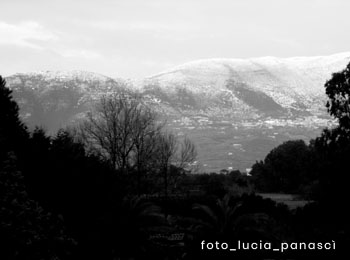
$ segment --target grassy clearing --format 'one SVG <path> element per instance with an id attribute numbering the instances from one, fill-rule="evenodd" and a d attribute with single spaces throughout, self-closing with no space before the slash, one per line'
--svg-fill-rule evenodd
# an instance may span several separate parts
<path id="1" fill-rule="evenodd" d="M 310 202 L 310 201 L 298 199 L 296 195 L 290 194 L 270 193 L 257 193 L 264 198 L 267 198 L 272 200 L 276 202 L 277 203 L 281 203 L 287 205 L 291 210 L 296 209 L 296 208 L 305 206 L 306 204 Z"/>

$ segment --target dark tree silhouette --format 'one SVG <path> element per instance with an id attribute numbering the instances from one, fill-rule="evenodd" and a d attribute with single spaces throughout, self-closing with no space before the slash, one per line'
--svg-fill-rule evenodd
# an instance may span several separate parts
<path id="1" fill-rule="evenodd" d="M 338 124 L 335 128 L 329 129 L 325 129 L 320 137 L 316 138 L 312 143 L 312 147 L 314 156 L 315 167 L 314 168 L 315 174 L 318 178 L 317 193 L 318 191 L 317 199 L 332 201 L 337 200 L 343 201 L 346 191 L 348 183 L 346 180 L 348 169 L 348 161 L 350 157 L 350 62 L 343 71 L 333 74 L 332 78 L 326 82 L 325 87 L 329 99 L 327 103 L 328 112 L 338 120 Z"/>
<path id="2" fill-rule="evenodd" d="M 6 87 L 6 82 L 0 75 L 0 182 L 0 230 L 1 247 L 6 249 L 1 251 L 0 259 L 59 259 L 62 257 L 66 258 L 74 241 L 67 236 L 63 225 L 62 218 L 48 212 L 39 205 L 40 205 L 31 195 L 26 186 L 28 178 L 26 178 L 24 172 L 29 176 L 31 172 L 27 167 L 31 157 L 31 148 L 30 137 L 26 127 L 22 122 L 19 116 L 19 107 L 12 97 L 12 91 Z M 33 134 L 34 137 L 40 136 L 40 131 L 36 130 Z"/>
<path id="3" fill-rule="evenodd" d="M 80 131 L 81 137 L 84 141 L 89 149 L 100 155 L 108 160 L 113 168 L 125 173 L 133 167 L 137 167 L 141 168 L 145 167 L 145 163 L 143 159 L 145 152 L 149 152 L 144 147 L 143 143 L 150 139 L 154 134 L 158 132 L 162 125 L 157 122 L 157 114 L 151 110 L 141 102 L 140 97 L 119 93 L 114 93 L 108 96 L 102 96 L 93 111 L 87 113 L 87 119 L 83 121 L 80 127 Z M 148 146 L 152 145 L 152 142 L 147 142 Z"/>
<path id="4" fill-rule="evenodd" d="M 333 74 L 331 79 L 326 82 L 325 86 L 326 90 L 326 94 L 328 95 L 329 99 L 327 103 L 328 112 L 338 120 L 339 124 L 339 128 L 347 133 L 350 133 L 350 62 L 343 71 L 339 72 Z"/>
<path id="5" fill-rule="evenodd" d="M 88 151 L 99 156 L 109 162 L 112 168 L 117 170 L 124 175 L 136 174 L 136 184 L 138 193 L 141 193 L 141 180 L 149 173 L 161 175 L 164 182 L 164 192 L 167 196 L 170 179 L 173 181 L 172 186 L 176 186 L 176 180 L 179 172 L 183 173 L 192 169 L 192 167 L 197 155 L 194 144 L 186 137 L 181 144 L 175 134 L 164 131 L 165 125 L 165 121 L 160 119 L 155 111 L 142 102 L 139 96 L 135 96 L 122 93 L 114 93 L 108 96 L 102 96 L 94 110 L 87 114 L 87 119 L 80 124 L 78 133 Z M 175 174 L 171 174 L 175 178 L 170 178 L 170 172 Z M 174 170 L 175 168 L 182 169 L 178 171 Z"/>
<path id="6" fill-rule="evenodd" d="M 310 167 L 309 162 L 310 153 L 308 147 L 303 140 L 296 140 L 292 141 L 288 141 L 271 150 L 263 162 L 258 162 L 253 166 L 251 174 L 253 175 L 254 182 L 258 190 L 266 192 L 279 192 L 294 193 L 299 192 L 300 187 L 307 181 L 308 171 Z"/>
<path id="7" fill-rule="evenodd" d="M 19 117 L 19 109 L 17 103 L 13 100 L 12 93 L 10 89 L 6 87 L 6 83 L 4 79 L 0 75 L 0 138 L 0 162 L 6 155 L 8 151 L 14 151 L 17 155 L 25 146 L 29 136 L 27 130 L 26 126 L 22 123 Z"/>
<path id="8" fill-rule="evenodd" d="M 21 172 L 16 169 L 16 160 L 13 153 L 9 153 L 7 160 L 3 161 L 3 166 L 0 170 L 0 241 L 2 249 L 0 255 L 0 259 L 59 259 L 67 257 L 75 242 L 70 238 L 66 234 L 61 217 L 57 217 L 47 212 L 39 206 L 37 202 L 30 199 L 26 191 Z"/>

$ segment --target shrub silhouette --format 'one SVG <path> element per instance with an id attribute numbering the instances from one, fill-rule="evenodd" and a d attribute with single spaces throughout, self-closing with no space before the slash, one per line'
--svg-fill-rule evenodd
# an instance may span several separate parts
<path id="1" fill-rule="evenodd" d="M 224 198 L 217 200 L 216 207 L 209 207 L 205 205 L 195 204 L 192 209 L 201 213 L 197 216 L 203 221 L 197 226 L 199 233 L 203 232 L 205 236 L 211 239 L 215 239 L 231 241 L 235 239 L 264 239 L 272 241 L 277 241 L 273 234 L 273 225 L 276 225 L 275 222 L 270 213 L 263 209 L 260 211 L 255 208 L 251 208 L 251 202 L 249 202 L 249 198 L 255 198 L 254 195 L 243 196 L 239 199 L 231 197 L 230 195 L 225 195 Z M 250 212 L 246 210 L 250 208 Z"/>
<path id="2" fill-rule="evenodd" d="M 148 252 L 151 247 L 149 239 L 150 230 L 156 227 L 166 226 L 167 222 L 162 213 L 160 208 L 151 202 L 146 201 L 140 197 L 125 197 L 121 203 L 114 206 L 110 216 L 105 216 L 105 218 L 109 218 L 107 226 L 104 227 L 110 231 L 107 231 L 111 246 L 113 249 L 115 257 L 140 257 Z"/>
<path id="3" fill-rule="evenodd" d="M 8 159 L 4 163 L 3 167 L 0 172 L 0 241 L 3 249 L 0 253 L 1 259 L 56 259 L 67 258 L 75 242 L 66 234 L 61 217 L 56 217 L 39 206 L 38 203 L 29 198 L 24 185 L 22 173 L 17 170 L 15 165 L 16 161 L 15 157 L 13 153 L 9 153 Z"/>

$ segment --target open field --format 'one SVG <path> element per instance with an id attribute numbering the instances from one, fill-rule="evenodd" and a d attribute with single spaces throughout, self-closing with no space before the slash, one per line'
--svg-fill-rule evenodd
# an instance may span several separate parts
<path id="1" fill-rule="evenodd" d="M 306 204 L 310 202 L 311 201 L 302 200 L 298 199 L 295 195 L 289 194 L 269 193 L 260 193 L 256 194 L 259 195 L 263 197 L 263 198 L 267 198 L 272 200 L 276 202 L 277 203 L 281 203 L 287 205 L 291 210 L 296 209 L 296 208 L 305 206 Z"/>

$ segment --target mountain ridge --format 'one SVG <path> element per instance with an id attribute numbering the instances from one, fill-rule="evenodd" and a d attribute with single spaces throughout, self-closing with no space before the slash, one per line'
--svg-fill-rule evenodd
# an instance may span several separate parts
<path id="1" fill-rule="evenodd" d="M 149 77 L 136 81 L 113 78 L 96 73 L 84 71 L 50 71 L 27 73 L 18 73 L 6 78 L 7 84 L 13 91 L 14 96 L 21 109 L 21 116 L 30 126 L 43 125 L 50 133 L 54 133 L 60 128 L 79 121 L 101 95 L 116 91 L 128 91 L 140 93 L 146 102 L 167 119 L 169 127 L 179 135 L 188 135 L 200 147 L 199 158 L 207 171 L 231 167 L 245 169 L 258 159 L 262 159 L 267 152 L 280 143 L 293 137 L 301 138 L 307 141 L 316 136 L 322 128 L 333 124 L 325 108 L 326 97 L 323 85 L 334 73 L 344 69 L 350 60 L 350 52 L 328 56 L 282 58 L 264 57 L 247 60 L 239 59 L 217 59 L 201 60 L 183 64 Z M 257 150 L 257 145 L 262 146 Z"/>

